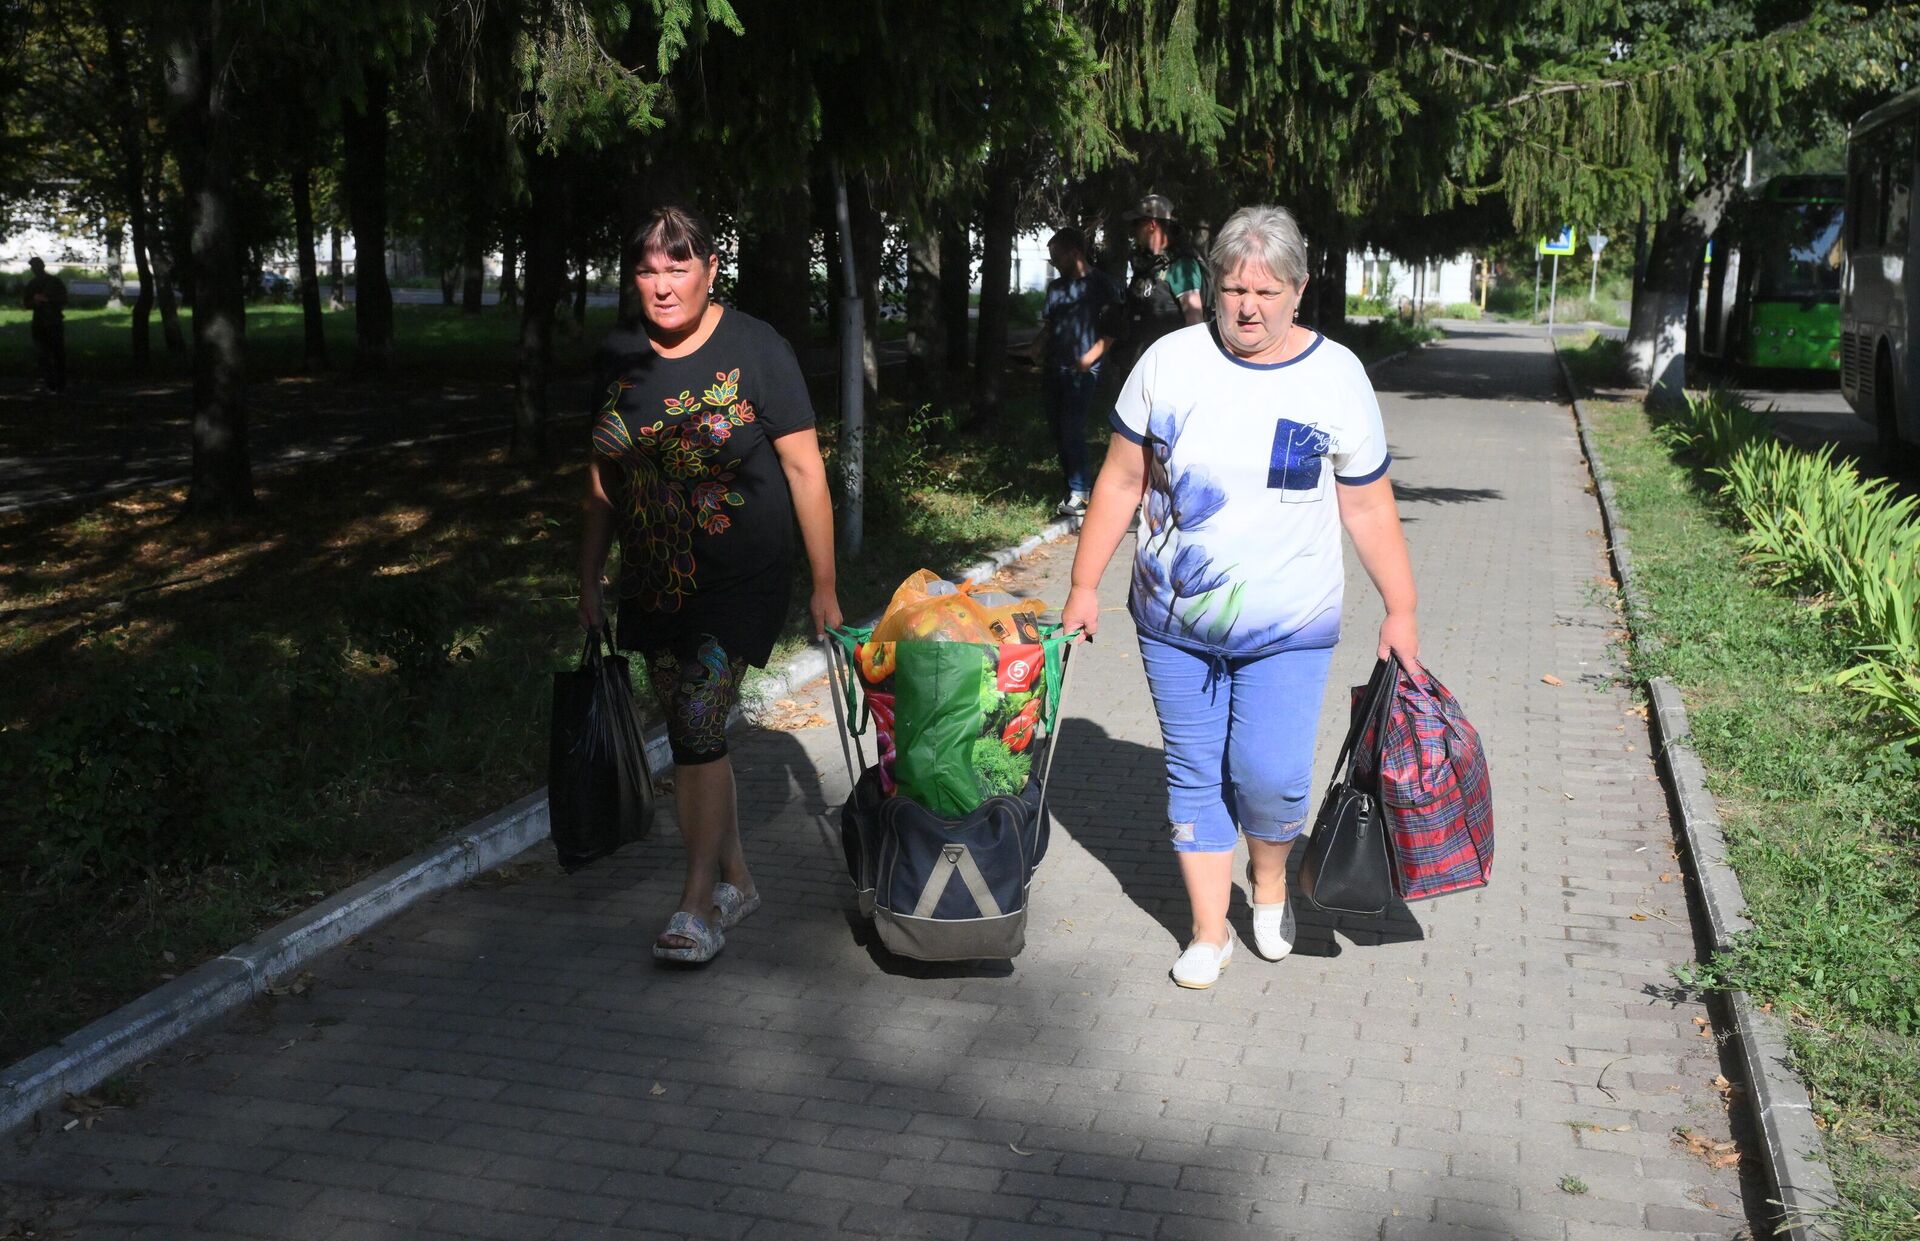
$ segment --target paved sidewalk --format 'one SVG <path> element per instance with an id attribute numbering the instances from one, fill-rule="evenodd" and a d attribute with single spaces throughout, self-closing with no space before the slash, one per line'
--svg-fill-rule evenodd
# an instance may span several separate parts
<path id="1" fill-rule="evenodd" d="M 1379 378 L 1423 600 L 1424 654 L 1466 705 L 1490 746 L 1501 838 L 1495 885 L 1365 924 L 1304 915 L 1302 951 L 1278 966 L 1244 954 L 1211 992 L 1182 992 L 1167 980 L 1186 915 L 1165 833 L 1157 732 L 1124 612 L 1125 548 L 1107 577 L 1102 639 L 1078 658 L 1055 783 L 1056 833 L 1033 896 L 1028 951 L 1009 969 L 929 967 L 891 960 L 853 928 L 834 827 L 847 779 L 831 729 L 751 730 L 737 745 L 743 818 L 767 903 L 703 974 L 656 970 L 648 946 L 678 892 L 672 832 L 569 879 L 536 850 L 493 879 L 428 903 L 317 965 L 301 993 L 267 1000 L 139 1073 L 142 1102 L 6 1146 L 0 1208 L 88 1238 L 745 1237 L 1380 1239 L 1735 1237 L 1746 1227 L 1740 1182 L 1674 1142 L 1677 1125 L 1725 1138 L 1717 1049 L 1702 1007 L 1675 994 L 1666 968 L 1693 955 L 1687 903 L 1643 723 L 1614 677 L 1597 515 L 1543 340 L 1485 329 L 1387 368 Z M 1369 667 L 1379 606 L 1354 568 L 1347 630 L 1329 699 Z M 1070 544 L 1019 569 L 1021 586 L 1063 598 Z M 1323 773 L 1339 737 L 1330 711 L 1320 732 Z"/>

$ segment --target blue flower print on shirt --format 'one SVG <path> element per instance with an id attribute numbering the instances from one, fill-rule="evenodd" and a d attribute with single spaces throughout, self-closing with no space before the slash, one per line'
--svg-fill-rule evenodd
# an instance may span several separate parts
<path id="1" fill-rule="evenodd" d="M 1149 528 L 1152 533 L 1170 538 L 1173 530 L 1192 532 L 1200 530 L 1226 503 L 1226 493 L 1205 468 L 1196 465 L 1184 468 L 1169 486 L 1165 484 L 1156 476 L 1148 496 L 1147 513 Z"/>
<path id="2" fill-rule="evenodd" d="M 1136 554 L 1132 577 L 1133 596 L 1142 604 L 1171 595 L 1171 584 L 1167 575 L 1167 567 L 1159 558 L 1149 553 Z"/>
<path id="3" fill-rule="evenodd" d="M 1182 544 L 1174 558 L 1172 566 L 1172 592 L 1177 599 L 1191 597 L 1216 589 L 1226 581 L 1226 572 L 1214 569 L 1211 557 L 1197 544 Z"/>
<path id="4" fill-rule="evenodd" d="M 1268 488 L 1280 490 L 1283 502 L 1305 502 L 1317 498 L 1320 489 L 1323 460 L 1331 448 L 1331 437 L 1319 428 L 1282 418 L 1276 421 L 1268 474 Z"/>

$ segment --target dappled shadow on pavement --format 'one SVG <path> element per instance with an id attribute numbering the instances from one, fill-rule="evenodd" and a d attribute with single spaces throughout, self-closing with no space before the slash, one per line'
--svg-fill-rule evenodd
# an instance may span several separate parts
<path id="1" fill-rule="evenodd" d="M 1415 402 L 1457 400 L 1504 402 L 1557 402 L 1563 399 L 1553 356 L 1543 349 L 1540 335 L 1497 324 L 1449 324 L 1445 345 L 1420 349 L 1372 374 L 1375 389 L 1384 397 L 1391 395 Z"/>
<path id="2" fill-rule="evenodd" d="M 259 1238 L 664 1237 L 1258 1235 L 1263 1237 L 1376 1238 L 1389 1217 L 1424 1226 L 1436 1209 L 1431 1188 L 1399 1183 L 1388 1162 L 1327 1158 L 1332 1143 L 1392 1145 L 1391 1123 L 1342 1114 L 1349 1049 L 1319 1043 L 1330 1028 L 1352 1026 L 1239 985 L 1191 994 L 1132 964 L 1139 922 L 1062 834 L 1036 902 L 1028 952 L 998 977 L 883 972 L 846 931 L 851 894 L 833 836 L 844 779 L 820 775 L 831 743 L 821 730 L 787 733 L 752 729 L 734 747 L 750 856 L 767 903 L 704 971 L 656 969 L 649 946 L 680 885 L 670 815 L 655 836 L 570 877 L 542 851 L 404 915 L 315 964 L 297 993 L 262 999 L 208 1034 L 168 1050 L 138 1074 L 143 1100 L 84 1129 L 23 1137 L 0 1182 L 58 1195 L 62 1219 L 97 1236 L 159 1238 L 236 1231 Z M 1514 1211 L 1492 1206 L 1483 1216 L 1504 1229 Z"/>
<path id="3" fill-rule="evenodd" d="M 1055 765 L 1056 790 L 1049 798 L 1056 823 L 1110 872 L 1130 901 L 1157 921 L 1171 939 L 1165 950 L 1168 967 L 1190 935 L 1190 908 L 1174 852 L 1166 842 L 1164 760 L 1161 750 L 1111 736 L 1098 722 L 1074 718 L 1063 733 L 1062 753 Z M 1299 894 L 1297 876 L 1306 849 L 1304 840 L 1289 856 L 1289 899 L 1295 900 L 1299 934 L 1295 951 L 1304 956 L 1338 957 L 1342 938 L 1357 947 L 1417 941 L 1425 936 L 1416 918 L 1397 900 L 1381 917 L 1367 918 L 1319 909 Z M 1251 913 L 1243 878 L 1236 878 L 1228 917 L 1245 950 L 1252 945 Z M 1099 790 L 1091 796 L 1073 796 L 1075 790 Z M 1236 860 L 1236 876 L 1245 869 L 1243 860 Z"/>

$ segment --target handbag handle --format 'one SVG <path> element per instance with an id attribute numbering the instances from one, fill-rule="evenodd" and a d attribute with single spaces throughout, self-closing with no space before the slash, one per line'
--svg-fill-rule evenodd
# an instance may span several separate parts
<path id="1" fill-rule="evenodd" d="M 608 654 L 616 656 L 620 653 L 611 627 L 604 624 L 597 628 L 586 631 L 581 659 L 581 667 L 597 668 L 603 660 L 602 644 L 603 640 Z"/>
<path id="2" fill-rule="evenodd" d="M 1355 713 L 1333 769 L 1333 781 L 1338 783 L 1351 771 L 1350 762 L 1354 749 L 1370 724 L 1384 725 L 1389 713 L 1393 690 L 1399 679 L 1400 666 L 1396 654 L 1390 651 L 1387 657 L 1378 660 L 1368 683 L 1360 711 Z"/>

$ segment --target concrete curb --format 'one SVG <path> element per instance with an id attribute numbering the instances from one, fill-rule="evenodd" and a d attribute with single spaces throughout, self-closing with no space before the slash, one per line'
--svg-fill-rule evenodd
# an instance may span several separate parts
<path id="1" fill-rule="evenodd" d="M 266 931 L 80 1029 L 66 1039 L 0 1070 L 0 1134 L 5 1134 L 68 1095 L 85 1092 L 250 999 L 307 962 L 425 898 L 489 871 L 548 838 L 547 795 L 544 787 Z M 824 649 L 817 643 L 791 657 L 756 688 L 760 703 L 795 691 L 828 672 Z M 963 571 L 962 580 L 979 582 L 1077 528 L 1074 519 L 1058 519 L 1019 544 L 999 550 Z M 646 738 L 647 760 L 655 772 L 672 766 L 665 730 L 657 727 Z"/>
<path id="2" fill-rule="evenodd" d="M 342 892 L 112 1012 L 41 1052 L 0 1070 L 0 1134 L 71 1093 L 83 1092 L 266 989 L 276 978 L 421 899 L 496 867 L 545 835 L 548 825 L 544 789 L 476 822 L 429 849 L 395 863 Z"/>
<path id="3" fill-rule="evenodd" d="M 1797 1241 L 1817 1241 L 1836 1235 L 1820 1220 L 1842 1201 L 1824 1157 L 1824 1140 L 1813 1119 L 1810 1095 L 1794 1069 L 1781 1019 L 1757 1007 L 1743 990 L 1727 996 L 1735 1040 L 1745 1072 L 1747 1091 L 1762 1142 L 1765 1168 L 1781 1217 L 1777 1236 Z M 1678 690 L 1664 677 L 1653 677 L 1647 682 L 1659 765 L 1707 917 L 1710 940 L 1716 952 L 1728 948 L 1739 934 L 1752 930 L 1739 878 L 1727 861 L 1726 839 L 1702 762 L 1689 743 L 1688 717 Z M 1593 475 L 1611 556 L 1636 642 L 1641 640 L 1647 608 L 1635 581 L 1613 487 L 1593 446 L 1590 420 L 1557 346 L 1553 349 L 1575 414 L 1583 454 Z"/>

